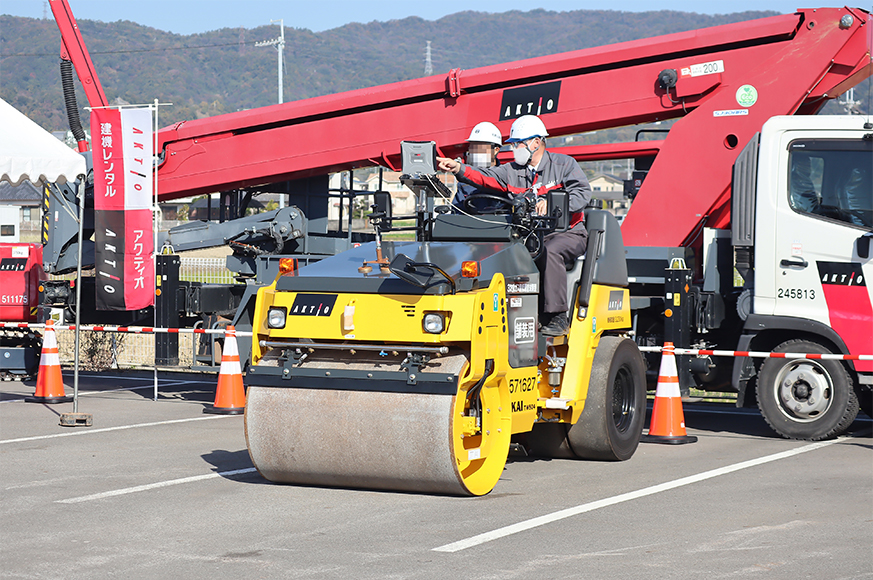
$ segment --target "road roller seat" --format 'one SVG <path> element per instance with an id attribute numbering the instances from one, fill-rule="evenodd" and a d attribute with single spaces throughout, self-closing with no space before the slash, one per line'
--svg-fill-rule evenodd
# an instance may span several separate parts
<path id="1" fill-rule="evenodd" d="M 570 310 L 568 316 L 572 316 L 572 310 L 575 302 L 574 297 L 578 295 L 581 306 L 587 307 L 592 285 L 597 284 L 620 287 L 628 287 L 627 270 L 624 247 L 619 223 L 609 211 L 587 208 L 585 212 L 585 223 L 589 236 L 586 252 L 568 266 L 567 279 Z"/>

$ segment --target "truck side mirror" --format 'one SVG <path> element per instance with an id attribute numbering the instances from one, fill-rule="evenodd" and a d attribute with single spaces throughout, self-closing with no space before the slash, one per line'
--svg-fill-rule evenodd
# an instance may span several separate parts
<path id="1" fill-rule="evenodd" d="M 570 223 L 569 200 L 569 194 L 563 190 L 554 190 L 547 193 L 548 216 L 555 219 L 555 231 L 560 232 L 566 231 L 569 227 Z"/>
<path id="2" fill-rule="evenodd" d="M 868 259 L 870 254 L 870 242 L 873 237 L 873 233 L 867 233 L 857 239 L 857 253 L 860 259 Z"/>

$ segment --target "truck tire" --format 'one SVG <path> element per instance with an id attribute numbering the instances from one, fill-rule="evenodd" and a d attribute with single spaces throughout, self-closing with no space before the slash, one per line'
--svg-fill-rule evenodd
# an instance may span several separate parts
<path id="1" fill-rule="evenodd" d="M 766 422 L 780 435 L 786 438 L 816 441 L 836 437 L 843 433 L 853 422 L 858 412 L 858 400 L 848 372 L 840 361 L 832 360 L 792 359 L 767 358 L 761 367 L 757 382 L 757 393 L 758 405 Z M 822 345 L 811 341 L 795 339 L 784 342 L 775 348 L 773 352 L 826 353 L 831 352 Z"/>
<path id="2" fill-rule="evenodd" d="M 575 455 L 580 458 L 612 461 L 629 459 L 637 449 L 642 432 L 646 413 L 646 389 L 645 366 L 641 355 L 635 343 L 629 339 L 605 335 L 599 342 L 594 357 L 585 406 L 577 423 L 568 429 L 567 438 Z"/>

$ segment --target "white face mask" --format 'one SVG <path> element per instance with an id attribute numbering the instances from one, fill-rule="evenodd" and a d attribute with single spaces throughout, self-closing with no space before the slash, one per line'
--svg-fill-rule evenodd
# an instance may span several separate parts
<path id="1" fill-rule="evenodd" d="M 476 167 L 486 168 L 490 166 L 490 161 L 488 153 L 467 153 L 467 164 Z"/>
<path id="2" fill-rule="evenodd" d="M 531 159 L 533 153 L 534 153 L 540 148 L 538 147 L 532 152 L 528 147 L 526 143 L 521 146 L 513 149 L 514 162 L 525 167 Z"/>

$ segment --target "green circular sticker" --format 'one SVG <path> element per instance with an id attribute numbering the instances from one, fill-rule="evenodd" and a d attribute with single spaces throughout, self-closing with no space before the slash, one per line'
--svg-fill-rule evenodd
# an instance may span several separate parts
<path id="1" fill-rule="evenodd" d="M 751 107 L 757 102 L 758 96 L 757 90 L 751 85 L 746 84 L 739 88 L 736 93 L 736 100 L 739 105 L 743 107 Z"/>

